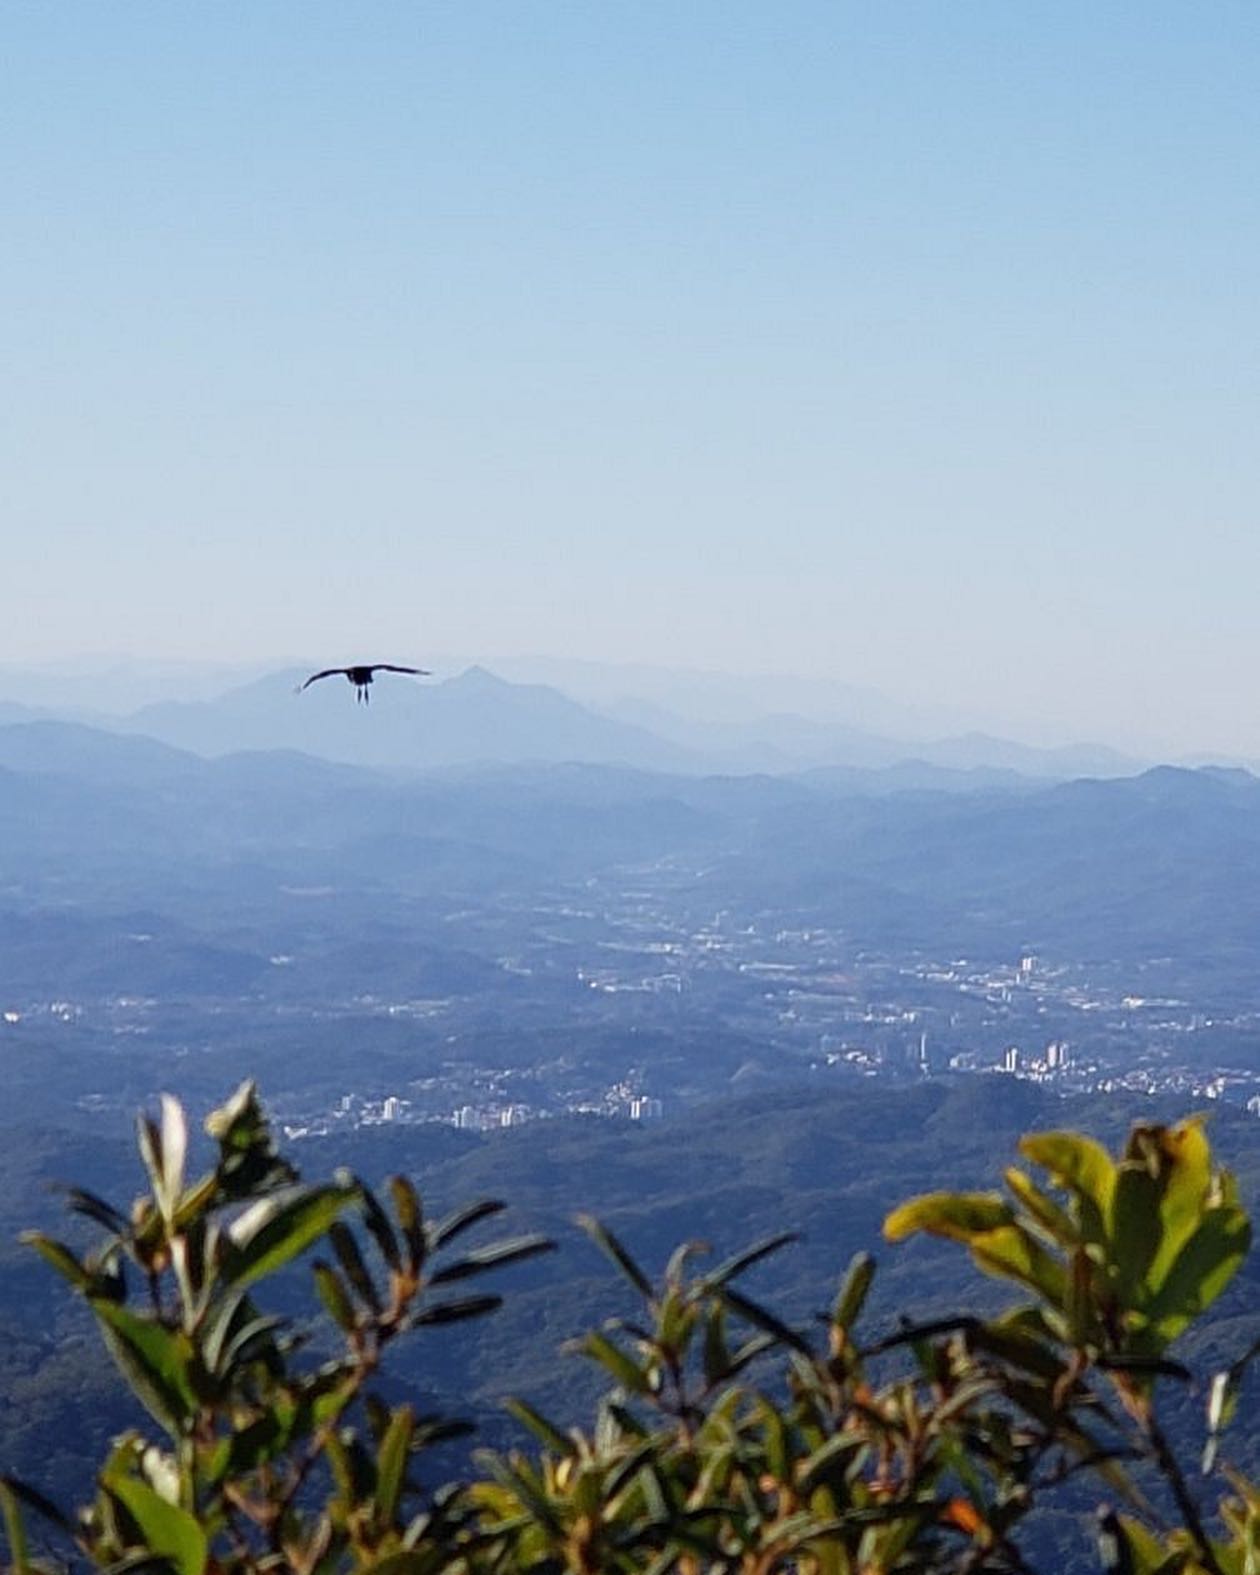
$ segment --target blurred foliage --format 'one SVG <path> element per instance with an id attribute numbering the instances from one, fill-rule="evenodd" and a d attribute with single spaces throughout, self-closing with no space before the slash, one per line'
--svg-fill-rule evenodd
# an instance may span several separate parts
<path id="1" fill-rule="evenodd" d="M 57 1485 L 0 1477 L 6 1556 L 17 1575 L 75 1566 L 176 1575 L 598 1572 L 796 1571 L 829 1575 L 1025 1572 L 1035 1567 L 1026 1533 L 1035 1510 L 1063 1499 L 1096 1507 L 1096 1568 L 1120 1575 L 1255 1575 L 1260 1569 L 1260 1493 L 1223 1458 L 1252 1347 L 1203 1380 L 1204 1414 L 1193 1466 L 1169 1440 L 1166 1409 L 1198 1381 L 1173 1348 L 1234 1277 L 1251 1243 L 1248 1220 L 1198 1121 L 1137 1125 L 1119 1156 L 1079 1132 L 1040 1132 L 1021 1141 L 1029 1170 L 1008 1168 L 1005 1192 L 934 1192 L 903 1203 L 884 1222 L 890 1241 L 921 1232 L 964 1245 L 980 1270 L 1017 1290 L 1019 1301 L 992 1317 L 950 1312 L 870 1340 L 860 1332 L 875 1273 L 868 1255 L 855 1256 L 829 1309 L 804 1329 L 744 1289 L 743 1276 L 793 1240 L 778 1233 L 712 1266 L 703 1243 L 684 1243 L 656 1276 L 598 1219 L 579 1221 L 622 1280 L 631 1311 L 583 1334 L 571 1347 L 603 1380 L 592 1424 L 568 1428 L 521 1399 L 508 1407 L 535 1441 L 529 1449 L 482 1451 L 458 1481 L 436 1486 L 438 1447 L 469 1424 L 390 1397 L 380 1363 L 399 1337 L 494 1313 L 501 1299 L 470 1282 L 548 1251 L 550 1239 L 535 1233 L 468 1247 L 465 1236 L 504 1208 L 490 1199 L 430 1220 L 410 1182 L 395 1176 L 379 1196 L 349 1172 L 306 1184 L 277 1149 L 251 1084 L 206 1121 L 217 1152 L 211 1170 L 190 1178 L 185 1114 L 173 1098 L 137 1127 L 148 1190 L 126 1210 L 85 1189 L 70 1189 L 69 1205 L 102 1233 L 88 1252 L 38 1232 L 26 1240 L 87 1302 L 111 1358 L 151 1422 L 109 1443 L 91 1502 L 71 1516 L 57 1505 Z M 298 1321 L 274 1309 L 274 1289 L 307 1257 L 319 1316 Z"/>

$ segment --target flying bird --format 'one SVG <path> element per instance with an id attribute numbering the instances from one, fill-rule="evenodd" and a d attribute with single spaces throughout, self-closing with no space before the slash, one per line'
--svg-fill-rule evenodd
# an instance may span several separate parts
<path id="1" fill-rule="evenodd" d="M 332 668 L 313 673 L 295 692 L 300 693 L 315 682 L 331 676 L 342 675 L 356 688 L 356 700 L 365 703 L 370 702 L 370 689 L 376 673 L 381 671 L 420 676 L 430 676 L 429 670 L 415 668 L 386 663 Z"/>

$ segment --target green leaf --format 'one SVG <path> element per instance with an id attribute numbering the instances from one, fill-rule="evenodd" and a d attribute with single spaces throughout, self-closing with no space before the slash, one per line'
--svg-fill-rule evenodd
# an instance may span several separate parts
<path id="1" fill-rule="evenodd" d="M 0 1475 L 0 1486 L 8 1490 L 18 1502 L 33 1510 L 68 1536 L 73 1537 L 77 1535 L 78 1529 L 68 1516 L 43 1494 L 20 1479 L 9 1475 Z"/>
<path id="2" fill-rule="evenodd" d="M 219 1372 L 227 1376 L 243 1363 L 258 1360 L 266 1355 L 274 1361 L 275 1343 L 271 1338 L 279 1328 L 284 1327 L 286 1320 L 280 1316 L 270 1315 L 249 1319 L 234 1333 L 223 1352 Z"/>
<path id="3" fill-rule="evenodd" d="M 29 1549 L 22 1516 L 16 1497 L 6 1480 L 0 1480 L 0 1513 L 3 1519 L 14 1575 L 28 1575 L 30 1568 Z"/>
<path id="4" fill-rule="evenodd" d="M 1106 1222 L 1109 1216 L 1116 1177 L 1116 1166 L 1104 1147 L 1095 1140 L 1071 1131 L 1054 1131 L 1024 1136 L 1019 1145 L 1022 1154 L 1048 1172 L 1054 1184 L 1072 1193 L 1078 1205 L 1082 1232 L 1088 1240 L 1100 1245 L 1106 1242 Z"/>
<path id="5" fill-rule="evenodd" d="M 728 1285 L 722 1292 L 723 1299 L 731 1309 L 782 1344 L 812 1360 L 812 1350 L 803 1336 L 765 1308 Z"/>
<path id="6" fill-rule="evenodd" d="M 1069 1215 L 1018 1168 L 1011 1166 L 1004 1171 L 1004 1180 L 1019 1202 L 1043 1230 L 1059 1245 L 1065 1249 L 1070 1249 L 1080 1244 L 1080 1233 Z"/>
<path id="7" fill-rule="evenodd" d="M 80 1187 L 66 1187 L 65 1192 L 71 1210 L 84 1216 L 116 1235 L 126 1234 L 127 1221 L 117 1209 L 94 1193 Z"/>
<path id="8" fill-rule="evenodd" d="M 425 1235 L 422 1204 L 414 1187 L 406 1177 L 395 1175 L 387 1183 L 407 1250 L 409 1268 L 413 1274 L 418 1273 L 427 1255 L 428 1247 Z"/>
<path id="9" fill-rule="evenodd" d="M 647 1438 L 639 1444 L 609 1472 L 603 1485 L 604 1502 L 609 1504 L 638 1473 L 646 1462 L 656 1453 L 659 1446 L 657 1439 Z"/>
<path id="10" fill-rule="evenodd" d="M 85 1291 L 91 1284 L 92 1277 L 68 1247 L 40 1232 L 29 1231 L 22 1233 L 20 1239 L 23 1244 L 30 1246 L 35 1250 L 78 1290 Z"/>
<path id="11" fill-rule="evenodd" d="M 1163 1190 L 1163 1178 L 1152 1175 L 1146 1165 L 1128 1160 L 1118 1168 L 1108 1223 L 1110 1265 L 1113 1269 L 1115 1288 L 1122 1306 L 1130 1308 L 1141 1305 L 1145 1279 L 1160 1242 L 1162 1228 L 1160 1208 Z"/>
<path id="12" fill-rule="evenodd" d="M 1064 1307 L 1069 1337 L 1074 1345 L 1081 1348 L 1096 1336 L 1100 1320 L 1094 1297 L 1094 1266 L 1086 1248 L 1080 1247 L 1073 1251 L 1068 1265 L 1067 1296 Z"/>
<path id="13" fill-rule="evenodd" d="M 688 1262 L 693 1257 L 707 1255 L 712 1251 L 711 1246 L 706 1242 L 695 1240 L 681 1242 L 671 1254 L 666 1266 L 665 1279 L 669 1285 L 681 1286 L 684 1281 Z"/>
<path id="14" fill-rule="evenodd" d="M 399 1271 L 401 1264 L 397 1241 L 387 1215 L 373 1192 L 356 1176 L 355 1183 L 359 1189 L 366 1228 L 373 1237 L 388 1268 L 394 1271 Z"/>
<path id="15" fill-rule="evenodd" d="M 404 1484 L 407 1459 L 415 1427 L 414 1413 L 410 1405 L 402 1405 L 393 1412 L 378 1453 L 377 1466 L 376 1506 L 379 1524 L 383 1529 L 391 1526 L 397 1514 Z"/>
<path id="16" fill-rule="evenodd" d="M 311 1265 L 317 1292 L 322 1304 L 336 1325 L 344 1331 L 351 1332 L 357 1325 L 358 1319 L 343 1281 L 332 1267 L 320 1260 Z"/>
<path id="17" fill-rule="evenodd" d="M 368 1271 L 354 1235 L 344 1223 L 338 1220 L 330 1225 L 328 1235 L 341 1268 L 347 1279 L 363 1303 L 375 1313 L 380 1314 L 382 1310 L 381 1299 Z"/>
<path id="18" fill-rule="evenodd" d="M 991 1232 L 1014 1221 L 1014 1214 L 1006 1200 L 999 1193 L 967 1193 L 937 1192 L 912 1198 L 887 1215 L 882 1231 L 889 1241 L 898 1241 L 915 1232 L 920 1231 L 968 1243 L 979 1233 Z"/>
<path id="19" fill-rule="evenodd" d="M 143 1537 L 147 1551 L 170 1560 L 181 1575 L 203 1575 L 207 1560 L 208 1548 L 205 1532 L 194 1516 L 164 1498 L 148 1485 L 136 1478 L 119 1474 L 108 1474 L 104 1479 L 104 1486 L 126 1509 Z"/>
<path id="20" fill-rule="evenodd" d="M 573 1440 L 569 1438 L 554 1424 L 527 1403 L 517 1398 L 510 1398 L 504 1402 L 506 1410 L 541 1441 L 543 1445 L 561 1458 L 569 1457 L 574 1451 Z"/>
<path id="21" fill-rule="evenodd" d="M 1067 1280 L 1063 1264 L 1052 1256 L 1019 1225 L 1012 1224 L 973 1236 L 970 1245 L 974 1260 L 983 1271 L 998 1277 L 1011 1278 L 1033 1290 L 1056 1308 L 1063 1308 L 1067 1298 Z"/>
<path id="22" fill-rule="evenodd" d="M 1167 1342 L 1178 1334 L 1217 1298 L 1245 1258 L 1251 1242 L 1250 1221 L 1242 1210 L 1234 1207 L 1223 1207 L 1209 1210 L 1172 1265 L 1166 1277 L 1146 1308 L 1147 1317 L 1161 1340 Z"/>
<path id="23" fill-rule="evenodd" d="M 577 1216 L 577 1222 L 595 1244 L 614 1264 L 645 1300 L 653 1300 L 653 1288 L 645 1273 L 615 1235 L 591 1215 L 582 1214 Z"/>
<path id="24" fill-rule="evenodd" d="M 482 1295 L 458 1299 L 425 1308 L 413 1321 L 418 1325 L 441 1325 L 483 1315 L 496 1310 L 502 1305 L 503 1298 L 498 1295 Z"/>
<path id="25" fill-rule="evenodd" d="M 718 1289 L 756 1263 L 778 1251 L 783 1247 L 800 1239 L 798 1232 L 789 1231 L 774 1235 L 729 1258 L 704 1277 L 701 1283 L 706 1290 Z"/>
<path id="26" fill-rule="evenodd" d="M 726 1319 L 724 1306 L 720 1302 L 713 1305 L 705 1321 L 703 1348 L 703 1367 L 706 1384 L 711 1388 L 724 1381 L 728 1374 L 730 1363 L 730 1351 L 727 1343 L 725 1327 Z"/>
<path id="27" fill-rule="evenodd" d="M 798 1491 L 803 1494 L 811 1493 L 836 1467 L 842 1479 L 852 1456 L 867 1440 L 867 1435 L 860 1430 L 850 1430 L 834 1434 L 805 1459 L 798 1468 L 797 1481 Z"/>
<path id="28" fill-rule="evenodd" d="M 762 1399 L 757 1406 L 757 1413 L 761 1426 L 761 1444 L 766 1467 L 772 1476 L 779 1482 L 787 1481 L 789 1470 L 789 1460 L 786 1428 L 782 1416 L 769 1401 Z"/>
<path id="29" fill-rule="evenodd" d="M 219 1145 L 219 1162 L 204 1194 L 205 1182 L 191 1189 L 181 1209 L 181 1217 L 192 1205 L 203 1206 L 206 1198 L 240 1200 L 261 1195 L 297 1181 L 297 1171 L 277 1155 L 273 1138 L 259 1101 L 254 1083 L 246 1081 L 225 1104 L 206 1118 L 205 1130 Z"/>
<path id="30" fill-rule="evenodd" d="M 476 1433 L 477 1428 L 475 1423 L 461 1418 L 435 1417 L 417 1424 L 414 1436 L 414 1447 L 419 1448 L 468 1437 Z"/>
<path id="31" fill-rule="evenodd" d="M 282 1190 L 263 1199 L 234 1221 L 228 1234 L 233 1247 L 224 1270 L 225 1281 L 238 1287 L 246 1287 L 286 1264 L 326 1233 L 329 1226 L 358 1196 L 353 1186 L 328 1185 Z"/>
<path id="32" fill-rule="evenodd" d="M 430 1250 L 437 1251 L 479 1222 L 503 1211 L 506 1206 L 502 1201 L 486 1199 L 474 1202 L 455 1210 L 432 1228 L 430 1239 Z"/>
<path id="33" fill-rule="evenodd" d="M 198 1403 L 191 1374 L 193 1352 L 187 1336 L 115 1302 L 95 1298 L 90 1302 L 101 1327 L 107 1346 L 136 1396 L 151 1414 L 173 1437 L 180 1436 Z"/>
<path id="34" fill-rule="evenodd" d="M 593 1330 L 574 1343 L 574 1347 L 603 1366 L 620 1386 L 635 1393 L 642 1394 L 650 1393 L 652 1386 L 647 1371 L 605 1336 Z"/>
<path id="35" fill-rule="evenodd" d="M 661 1350 L 673 1353 L 673 1358 L 679 1358 L 688 1350 L 698 1311 L 696 1304 L 685 1297 L 681 1289 L 673 1285 L 667 1291 L 658 1307 L 655 1342 Z"/>
<path id="36" fill-rule="evenodd" d="M 157 1124 L 146 1113 L 142 1112 L 137 1117 L 137 1143 L 141 1157 L 149 1176 L 155 1198 L 160 1201 L 163 1185 L 163 1166 L 161 1133 Z"/>
<path id="37" fill-rule="evenodd" d="M 875 1274 L 875 1260 L 868 1252 L 858 1252 L 852 1258 L 836 1298 L 832 1313 L 832 1323 L 838 1327 L 848 1330 L 856 1323 L 866 1302 Z"/>
<path id="38" fill-rule="evenodd" d="M 733 1378 L 750 1363 L 765 1352 L 774 1348 L 779 1342 L 776 1337 L 768 1333 L 762 1333 L 752 1337 L 741 1345 L 731 1356 L 724 1377 L 728 1381 Z"/>
<path id="39" fill-rule="evenodd" d="M 237 1330 L 256 1315 L 256 1309 L 249 1305 L 245 1291 L 228 1293 L 214 1304 L 206 1319 L 201 1332 L 201 1346 L 202 1356 L 208 1371 L 215 1372 L 222 1370 L 221 1356 L 225 1346 Z"/>
<path id="40" fill-rule="evenodd" d="M 1183 1557 L 1171 1554 L 1168 1547 L 1139 1521 L 1128 1516 L 1118 1516 L 1105 1510 L 1099 1514 L 1097 1536 L 1105 1572 L 1128 1569 L 1134 1575 L 1155 1575 L 1155 1571 L 1165 1571 L 1170 1575 L 1184 1567 Z"/>
<path id="41" fill-rule="evenodd" d="M 470 1251 L 463 1258 L 438 1270 L 429 1277 L 429 1284 L 434 1286 L 470 1277 L 492 1268 L 520 1261 L 554 1250 L 555 1242 L 541 1235 L 533 1234 L 513 1238 Z"/>
<path id="42" fill-rule="evenodd" d="M 1149 1266 L 1148 1279 L 1152 1289 L 1157 1289 L 1181 1250 L 1192 1235 L 1207 1207 L 1211 1184 L 1211 1153 L 1201 1118 L 1191 1118 L 1161 1132 L 1162 1147 L 1166 1163 L 1166 1181 L 1160 1207 L 1162 1234 L 1158 1250 Z"/>

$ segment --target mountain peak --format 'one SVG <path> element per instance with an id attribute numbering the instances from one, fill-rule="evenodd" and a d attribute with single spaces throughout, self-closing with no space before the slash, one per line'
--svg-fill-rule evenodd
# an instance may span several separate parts
<path id="1" fill-rule="evenodd" d="M 446 682 L 465 688 L 502 691 L 515 687 L 506 680 L 479 664 L 474 664 Z"/>

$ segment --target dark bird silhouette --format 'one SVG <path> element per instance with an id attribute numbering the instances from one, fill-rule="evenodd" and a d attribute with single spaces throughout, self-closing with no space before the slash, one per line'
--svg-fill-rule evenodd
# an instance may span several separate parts
<path id="1" fill-rule="evenodd" d="M 356 700 L 365 703 L 370 702 L 370 688 L 376 673 L 381 671 L 420 676 L 430 676 L 428 670 L 386 663 L 330 668 L 312 674 L 295 692 L 300 693 L 315 682 L 331 676 L 342 675 L 356 688 Z"/>

